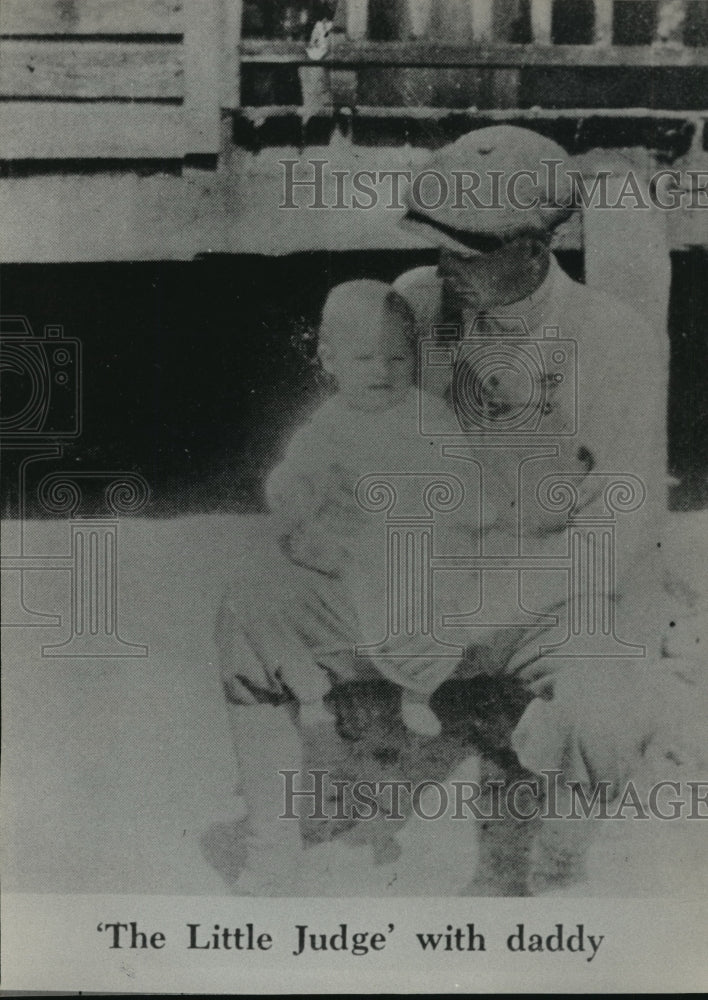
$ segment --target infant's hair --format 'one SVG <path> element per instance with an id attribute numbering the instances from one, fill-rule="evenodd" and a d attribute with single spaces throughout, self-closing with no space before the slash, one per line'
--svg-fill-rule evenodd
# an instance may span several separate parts
<path id="1" fill-rule="evenodd" d="M 323 307 L 319 331 L 319 342 L 330 345 L 335 342 L 343 320 L 350 321 L 365 312 L 377 312 L 383 324 L 385 317 L 396 316 L 405 330 L 406 337 L 412 342 L 415 338 L 415 317 L 410 305 L 390 284 L 372 279 L 359 279 L 345 282 L 332 288 L 328 294 Z"/>

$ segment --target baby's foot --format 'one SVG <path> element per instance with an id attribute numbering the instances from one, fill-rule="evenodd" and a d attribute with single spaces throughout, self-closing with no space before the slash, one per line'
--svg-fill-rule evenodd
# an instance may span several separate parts
<path id="1" fill-rule="evenodd" d="M 404 724 L 409 729 L 421 735 L 432 737 L 438 736 L 442 729 L 439 719 L 428 705 L 421 701 L 409 699 L 404 696 L 401 705 L 401 713 Z"/>

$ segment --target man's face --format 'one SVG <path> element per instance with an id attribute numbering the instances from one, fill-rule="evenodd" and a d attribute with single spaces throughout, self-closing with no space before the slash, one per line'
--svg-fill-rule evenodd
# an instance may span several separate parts
<path id="1" fill-rule="evenodd" d="M 443 293 L 446 306 L 453 311 L 489 311 L 517 300 L 522 296 L 518 294 L 521 276 L 529 273 L 538 256 L 538 246 L 530 236 L 520 236 L 489 252 L 476 252 L 472 250 L 458 253 L 446 248 L 441 248 L 437 274 L 443 279 Z"/>
<path id="2" fill-rule="evenodd" d="M 386 410 L 401 401 L 413 383 L 414 375 L 414 354 L 404 322 L 398 315 L 390 314 L 382 325 L 379 317 L 371 317 L 370 323 L 365 316 L 353 317 L 339 328 L 328 353 L 326 366 L 335 377 L 340 391 L 351 408 L 368 411 Z"/>

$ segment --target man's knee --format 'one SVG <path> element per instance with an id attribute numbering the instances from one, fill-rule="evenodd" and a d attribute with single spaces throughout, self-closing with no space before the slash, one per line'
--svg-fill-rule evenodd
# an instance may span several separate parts
<path id="1" fill-rule="evenodd" d="M 608 781 L 614 784 L 623 779 L 640 758 L 657 726 L 662 704 L 661 682 L 655 666 L 644 661 L 616 660 L 579 661 L 562 666 L 553 677 L 552 697 L 548 700 L 537 698 L 529 706 L 512 736 L 512 744 L 522 764 L 535 772 L 558 768 L 572 781 Z"/>

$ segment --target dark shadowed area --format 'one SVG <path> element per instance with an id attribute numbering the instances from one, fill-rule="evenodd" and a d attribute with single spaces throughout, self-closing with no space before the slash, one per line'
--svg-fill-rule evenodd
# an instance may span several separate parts
<path id="1" fill-rule="evenodd" d="M 329 286 L 360 275 L 390 280 L 410 267 L 435 262 L 435 252 L 370 252 L 306 253 L 280 258 L 254 256 L 214 257 L 187 263 L 8 265 L 3 267 L 2 314 L 24 314 L 38 337 L 46 324 L 62 324 L 65 337 L 80 340 L 83 353 L 81 388 L 84 421 L 80 438 L 66 443 L 63 458 L 37 462 L 37 479 L 53 470 L 139 471 L 151 484 L 152 498 L 148 513 L 163 515 L 201 511 L 235 511 L 260 509 L 263 478 L 277 458 L 290 429 L 328 390 L 315 359 L 317 314 Z M 682 480 L 672 505 L 680 510 L 705 505 L 708 462 L 708 356 L 705 317 L 708 313 L 708 254 L 697 252 L 674 254 L 671 314 L 672 361 L 669 423 L 671 472 Z M 21 371 L 3 373 L 3 411 L 10 414 L 22 408 L 30 386 Z M 16 479 L 12 467 L 22 453 L 6 453 L 2 512 L 9 517 L 16 510 Z M 582 277 L 582 255 L 566 251 L 560 261 L 573 277 Z M 28 513 L 42 514 L 33 507 L 31 473 Z M 84 503 L 94 504 L 89 483 Z"/>

